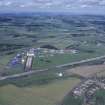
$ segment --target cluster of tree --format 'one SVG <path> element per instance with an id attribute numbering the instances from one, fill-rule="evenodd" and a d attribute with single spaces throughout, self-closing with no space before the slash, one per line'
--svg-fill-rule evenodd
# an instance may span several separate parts
<path id="1" fill-rule="evenodd" d="M 44 48 L 57 50 L 59 49 L 54 46 L 50 45 L 44 45 L 42 46 L 40 47 L 42 48 Z"/>
<path id="2" fill-rule="evenodd" d="M 98 90 L 100 91 L 96 92 L 95 96 L 95 100 L 94 98 L 95 101 L 94 100 L 95 103 L 95 105 L 105 105 L 105 90 Z"/>
<path id="3" fill-rule="evenodd" d="M 23 46 L 24 48 L 24 45 L 20 45 L 12 44 L 0 44 L 0 52 L 13 50 L 22 48 Z"/>
<path id="4" fill-rule="evenodd" d="M 62 103 L 59 105 L 82 105 L 83 103 L 83 98 L 82 97 L 78 97 L 76 98 L 70 94 L 71 95 L 67 95 L 64 99 Z"/>

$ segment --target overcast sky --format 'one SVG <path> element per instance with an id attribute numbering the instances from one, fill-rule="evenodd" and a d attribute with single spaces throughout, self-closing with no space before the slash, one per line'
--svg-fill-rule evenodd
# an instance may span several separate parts
<path id="1" fill-rule="evenodd" d="M 18 12 L 22 11 L 27 12 L 31 11 L 30 12 L 44 11 L 44 12 L 48 11 L 52 11 L 54 12 L 58 11 L 63 12 L 78 12 L 82 13 L 80 12 L 95 13 L 105 13 L 104 10 L 105 12 L 105 0 L 0 0 L 0 12 L 14 12 L 14 11 Z"/>

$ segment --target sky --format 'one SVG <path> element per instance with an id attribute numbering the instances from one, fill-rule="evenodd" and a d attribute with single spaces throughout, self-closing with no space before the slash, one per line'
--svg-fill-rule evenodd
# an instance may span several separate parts
<path id="1" fill-rule="evenodd" d="M 39 11 L 44 12 L 51 12 L 49 11 L 56 12 L 70 12 L 85 13 L 100 13 L 104 14 L 105 12 L 104 13 L 105 9 L 105 0 L 0 0 L 0 12 L 38 12 L 36 11 L 41 12 Z"/>

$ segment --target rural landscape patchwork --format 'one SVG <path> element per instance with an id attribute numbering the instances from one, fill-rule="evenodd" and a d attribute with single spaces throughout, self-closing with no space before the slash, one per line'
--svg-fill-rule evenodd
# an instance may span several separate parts
<path id="1" fill-rule="evenodd" d="M 105 15 L 90 15 L 58 13 L 42 13 L 38 12 L 36 13 L 0 13 L 0 105 L 105 105 Z"/>

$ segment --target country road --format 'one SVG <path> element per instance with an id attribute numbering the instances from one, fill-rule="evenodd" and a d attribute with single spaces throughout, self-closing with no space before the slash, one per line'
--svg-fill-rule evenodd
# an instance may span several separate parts
<path id="1" fill-rule="evenodd" d="M 97 57 L 89 59 L 79 61 L 70 63 L 65 64 L 56 66 L 57 68 L 61 68 L 62 67 L 75 65 L 85 63 L 98 60 L 105 58 L 105 54 L 104 56 Z"/>
<path id="2" fill-rule="evenodd" d="M 37 73 L 42 72 L 48 71 L 50 69 L 42 69 L 40 70 L 33 70 L 22 73 L 12 75 L 8 76 L 0 77 L 0 81 L 4 80 L 9 79 L 20 77 L 29 75 Z M 99 60 L 105 58 L 105 56 L 101 56 L 99 57 L 93 58 L 79 61 L 66 64 L 56 66 L 56 68 L 60 68 L 68 66 L 77 65 L 78 64 L 87 63 L 93 61 Z"/>
<path id="3" fill-rule="evenodd" d="M 30 75 L 36 73 L 43 72 L 44 71 L 48 71 L 48 69 L 45 69 L 41 70 L 34 70 L 22 73 L 12 75 L 8 76 L 0 77 L 0 81 L 4 80 L 9 79 L 20 77 Z"/>

